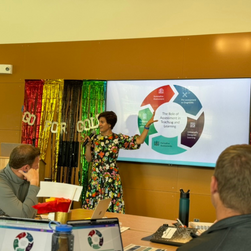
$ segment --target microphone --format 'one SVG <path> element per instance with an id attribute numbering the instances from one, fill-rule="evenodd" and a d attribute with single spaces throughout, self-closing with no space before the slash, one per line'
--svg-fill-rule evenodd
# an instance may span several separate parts
<path id="1" fill-rule="evenodd" d="M 88 138 L 83 142 L 83 147 L 85 147 L 89 141 Z M 90 133 L 89 137 L 90 139 L 96 134 L 94 130 L 93 132 Z"/>

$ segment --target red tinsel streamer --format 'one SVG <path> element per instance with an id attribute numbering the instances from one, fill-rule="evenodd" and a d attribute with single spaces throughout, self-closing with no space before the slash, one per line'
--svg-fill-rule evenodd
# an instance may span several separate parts
<path id="1" fill-rule="evenodd" d="M 25 80 L 25 87 L 24 102 L 23 111 L 22 132 L 21 143 L 24 144 L 31 144 L 37 147 L 38 145 L 39 131 L 41 112 L 42 100 L 43 88 L 44 80 Z M 33 125 L 29 125 L 28 122 L 32 123 L 34 119 L 35 117 L 35 121 Z"/>

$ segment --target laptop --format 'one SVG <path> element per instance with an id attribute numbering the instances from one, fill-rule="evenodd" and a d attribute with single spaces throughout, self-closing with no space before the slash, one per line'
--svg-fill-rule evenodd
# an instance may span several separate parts
<path id="1" fill-rule="evenodd" d="M 74 251 L 90 251 L 97 250 L 102 251 L 106 250 L 113 251 L 123 251 L 123 247 L 120 229 L 120 226 L 118 218 L 103 218 L 99 219 L 95 219 L 75 220 L 71 220 L 66 223 L 73 227 L 72 231 L 74 236 Z"/>
<path id="2" fill-rule="evenodd" d="M 49 221 L 31 219 L 17 218 L 4 217 L 0 217 L 0 250 L 2 251 L 25 250 L 38 251 L 51 250 L 51 243 L 53 231 L 49 227 Z"/>
<path id="3" fill-rule="evenodd" d="M 104 217 L 105 214 L 110 204 L 111 200 L 111 198 L 106 199 L 100 200 L 91 218 L 92 219 L 96 219 Z"/>

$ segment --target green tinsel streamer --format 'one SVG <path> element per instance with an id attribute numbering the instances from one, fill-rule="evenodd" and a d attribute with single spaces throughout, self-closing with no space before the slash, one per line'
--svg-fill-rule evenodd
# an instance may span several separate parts
<path id="1" fill-rule="evenodd" d="M 92 117 L 96 117 L 97 114 L 99 114 L 105 110 L 106 91 L 107 83 L 106 81 L 95 81 L 85 80 L 84 82 L 83 80 L 82 93 L 82 122 L 86 119 L 90 119 Z M 89 163 L 85 159 L 84 154 L 85 156 L 85 148 L 81 146 L 81 150 L 80 157 L 82 168 L 79 183 L 83 186 L 82 195 L 82 203 L 85 199 L 85 197 L 88 184 L 88 177 Z M 88 131 L 84 131 L 82 132 L 83 138 L 87 132 Z M 99 133 L 99 129 L 97 129 L 96 131 L 97 135 Z M 91 129 L 88 133 L 89 135 L 90 133 Z"/>

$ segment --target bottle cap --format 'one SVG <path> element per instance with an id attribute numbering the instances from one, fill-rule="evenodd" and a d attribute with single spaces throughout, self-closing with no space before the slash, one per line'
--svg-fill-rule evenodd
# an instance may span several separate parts
<path id="1" fill-rule="evenodd" d="M 72 230 L 72 226 L 71 225 L 63 224 L 59 224 L 61 225 L 57 225 L 55 229 L 56 231 L 63 232 L 71 232 Z"/>
<path id="2" fill-rule="evenodd" d="M 185 193 L 183 189 L 180 189 L 180 198 L 185 198 L 189 199 L 190 195 L 189 191 L 190 193 L 190 190 L 189 190 L 186 192 Z"/>

